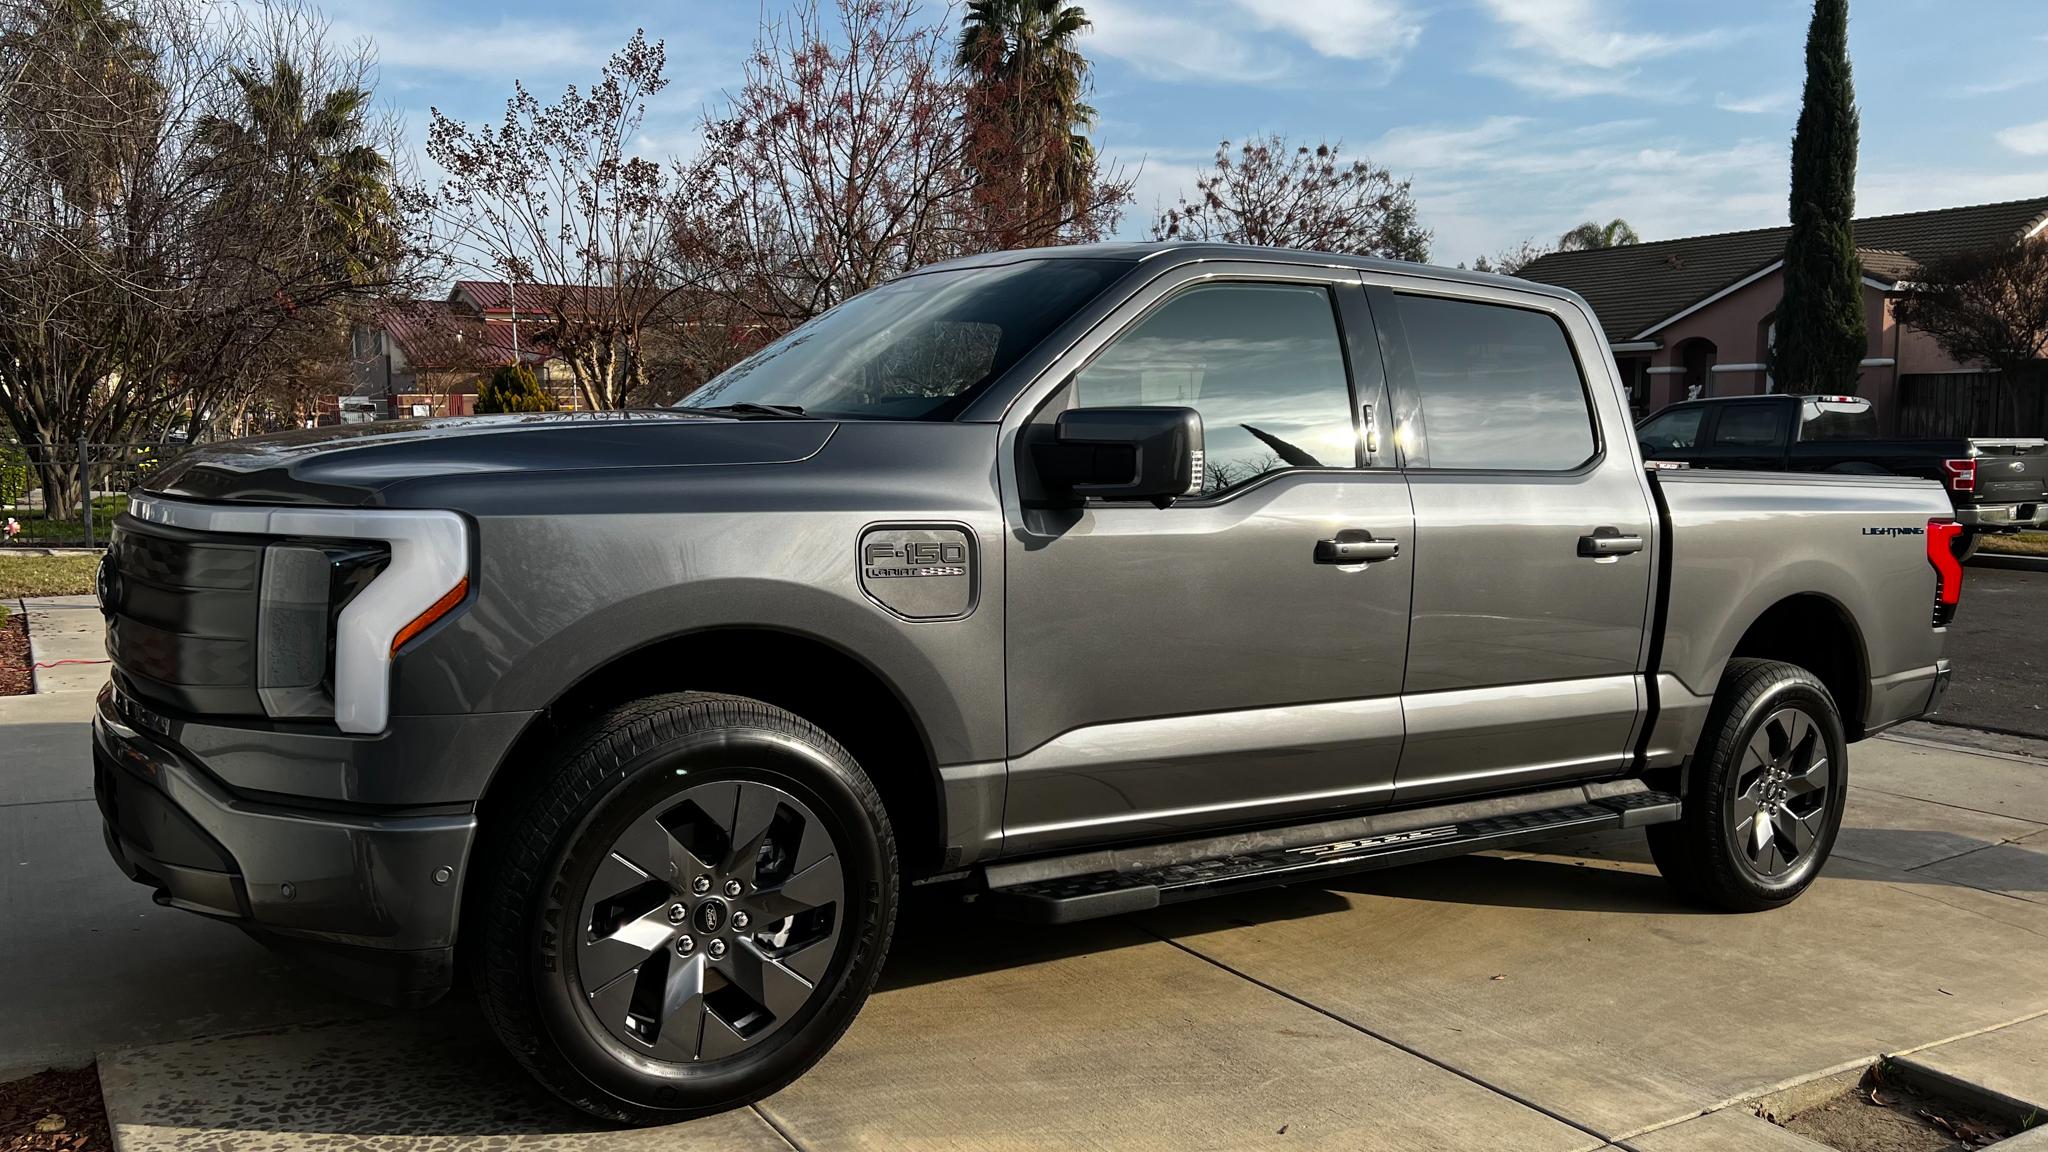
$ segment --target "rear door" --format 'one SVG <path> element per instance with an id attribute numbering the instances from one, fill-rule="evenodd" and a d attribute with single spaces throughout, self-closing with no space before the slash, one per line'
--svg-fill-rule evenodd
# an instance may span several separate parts
<path id="1" fill-rule="evenodd" d="M 1403 699 L 1407 736 L 1396 788 L 1396 803 L 1612 774 L 1625 767 L 1636 718 L 1651 590 L 1653 514 L 1647 480 L 1628 443 L 1606 444 L 1601 429 L 1630 429 L 1608 357 L 1575 357 L 1573 348 L 1603 348 L 1585 313 L 1565 303 L 1477 286 L 1419 287 L 1428 282 L 1365 274 L 1386 361 L 1416 520 L 1415 585 Z"/>
<path id="2" fill-rule="evenodd" d="M 1794 417 L 1799 404 L 1769 399 L 1721 401 L 1710 406 L 1711 417 L 1701 444 L 1691 455 L 1697 466 L 1726 469 L 1779 470 L 1783 468 Z"/>

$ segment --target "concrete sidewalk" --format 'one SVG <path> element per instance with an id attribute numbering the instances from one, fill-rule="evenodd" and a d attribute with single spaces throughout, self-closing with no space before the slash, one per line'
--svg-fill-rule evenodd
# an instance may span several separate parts
<path id="1" fill-rule="evenodd" d="M 463 996 L 425 1013 L 395 1016 L 331 996 L 227 926 L 156 907 L 106 859 L 91 791 L 86 718 L 105 667 L 89 666 L 43 695 L 0 701 L 0 1075 L 99 1056 L 110 1116 L 124 1152 L 372 1147 L 384 1152 L 483 1147 L 636 1152 L 642 1148 L 1285 1148 L 1707 1151 L 1812 1147 L 1744 1112 L 1741 1101 L 1894 1053 L 2020 1100 L 2048 1099 L 2040 1048 L 2048 1034 L 2048 769 L 2018 745 L 1958 749 L 1926 727 L 1852 748 L 1848 815 L 1833 863 L 1811 892 L 1789 908 L 1753 916 L 1708 915 L 1674 900 L 1648 865 L 1639 833 L 1620 833 L 1367 875 L 1336 887 L 1271 890 L 1069 928 L 1024 927 L 919 903 L 906 913 L 881 989 L 835 1051 L 803 1079 L 756 1107 L 665 1130 L 607 1131 L 554 1104 L 509 1063 Z M 73 621 L 82 648 L 97 618 L 52 605 L 50 638 Z"/>
<path id="2" fill-rule="evenodd" d="M 107 854 L 93 793 L 88 723 L 95 695 L 108 676 L 106 664 L 81 663 L 39 670 L 37 695 L 0 698 L 0 926 L 0 1080 L 46 1067 L 83 1065 L 104 1048 L 303 1021 L 364 1018 L 375 1010 L 323 991 L 239 932 L 188 913 L 157 907 L 146 889 L 122 876 Z M 102 620 L 91 596 L 26 600 L 34 660 L 104 660 Z"/>
<path id="3" fill-rule="evenodd" d="M 101 1058 L 110 1114 L 124 1151 L 285 1149 L 332 1144 L 411 1150 L 478 1146 L 634 1150 L 655 1145 L 725 1149 L 1079 1148 L 1636 1149 L 1651 1152 L 1812 1146 L 1745 1113 L 1741 1101 L 1900 1051 L 1963 1067 L 2032 1042 L 2048 1021 L 2048 861 L 2034 847 L 2048 837 L 2048 764 L 1879 739 L 1852 750 L 1853 790 L 1842 843 L 1826 876 L 1793 907 L 1751 917 L 1703 913 L 1674 901 L 1647 865 L 1639 834 L 1621 833 L 1368 875 L 1339 887 L 1274 890 L 1064 929 L 1032 928 L 920 907 L 903 924 L 881 989 L 837 1049 L 802 1080 L 754 1108 L 654 1133 L 600 1130 L 545 1100 L 492 1044 L 473 1008 L 459 998 L 426 1014 L 126 1049 Z M 2048 1093 L 2026 1069 L 2003 1091 Z"/>

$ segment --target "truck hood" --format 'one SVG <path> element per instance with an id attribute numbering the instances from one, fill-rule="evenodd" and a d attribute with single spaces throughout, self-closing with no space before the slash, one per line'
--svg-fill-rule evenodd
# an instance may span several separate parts
<path id="1" fill-rule="evenodd" d="M 837 427 L 830 421 L 732 418 L 659 409 L 616 412 L 517 414 L 380 422 L 300 430 L 195 447 L 145 478 L 144 489 L 155 494 L 206 500 L 280 504 L 359 505 L 374 502 L 382 489 L 404 480 L 489 473 L 790 463 L 815 455 Z"/>

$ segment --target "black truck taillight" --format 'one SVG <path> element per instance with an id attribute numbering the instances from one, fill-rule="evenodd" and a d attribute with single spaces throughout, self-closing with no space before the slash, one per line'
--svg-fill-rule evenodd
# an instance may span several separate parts
<path id="1" fill-rule="evenodd" d="M 1963 584 L 1963 565 L 1957 554 L 1957 544 L 1964 528 L 1957 522 L 1932 520 L 1928 522 L 1925 537 L 1927 559 L 1938 575 L 1933 611 L 1933 626 L 1944 627 L 1952 620 L 1959 602 Z"/>
<path id="2" fill-rule="evenodd" d="M 1949 487 L 1955 492 L 1974 492 L 1976 484 L 1977 460 L 1974 456 L 1963 458 L 1942 460 L 1942 465 Z"/>
<path id="3" fill-rule="evenodd" d="M 260 585 L 256 688 L 266 713 L 274 718 L 333 717 L 334 638 L 337 620 L 343 607 L 386 566 L 390 553 L 384 545 L 349 541 L 276 543 L 265 548 Z"/>

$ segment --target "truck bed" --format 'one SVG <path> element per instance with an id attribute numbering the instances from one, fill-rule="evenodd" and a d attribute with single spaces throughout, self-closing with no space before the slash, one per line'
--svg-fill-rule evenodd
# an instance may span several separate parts
<path id="1" fill-rule="evenodd" d="M 1857 638 L 1856 650 L 1836 653 L 1849 681 L 1865 686 L 1862 701 L 1838 701 L 1848 716 L 1853 739 L 1920 712 L 1928 702 L 1944 633 L 1931 625 L 1937 575 L 1927 555 L 1926 525 L 1954 518 L 1948 494 L 1935 482 L 1901 477 L 1735 471 L 1652 470 L 1660 520 L 1659 590 L 1650 677 L 1658 712 L 1646 749 L 1653 763 L 1672 762 L 1695 742 L 1729 652 L 1741 653 L 1746 630 L 1778 603 L 1788 604 L 1773 626 L 1797 628 L 1801 622 L 1832 614 Z"/>

